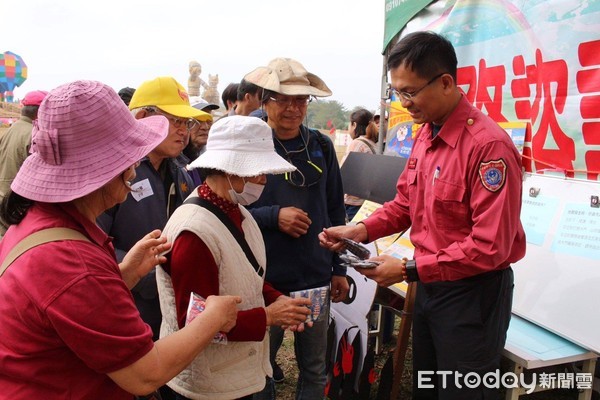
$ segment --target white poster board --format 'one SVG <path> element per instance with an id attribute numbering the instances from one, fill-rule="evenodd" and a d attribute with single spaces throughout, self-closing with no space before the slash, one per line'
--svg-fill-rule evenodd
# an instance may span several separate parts
<path id="1" fill-rule="evenodd" d="M 593 206 L 600 194 L 600 183 L 596 182 L 527 174 L 523 186 L 523 205 L 521 217 L 527 236 L 527 252 L 524 259 L 513 265 L 515 276 L 515 289 L 513 303 L 513 312 L 581 346 L 600 353 L 600 208 Z"/>

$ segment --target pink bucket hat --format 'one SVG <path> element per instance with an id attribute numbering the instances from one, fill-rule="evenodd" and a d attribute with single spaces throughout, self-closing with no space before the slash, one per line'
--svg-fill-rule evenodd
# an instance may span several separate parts
<path id="1" fill-rule="evenodd" d="M 38 120 L 34 122 L 32 133 L 31 155 L 26 159 L 12 183 L 11 188 L 14 192 L 28 199 L 43 202 L 65 202 L 82 197 L 100 188 L 145 156 L 168 136 L 168 120 L 162 116 L 154 116 L 136 120 L 114 90 L 105 84 L 94 81 L 76 81 L 57 87 L 47 95 L 38 112 Z"/>

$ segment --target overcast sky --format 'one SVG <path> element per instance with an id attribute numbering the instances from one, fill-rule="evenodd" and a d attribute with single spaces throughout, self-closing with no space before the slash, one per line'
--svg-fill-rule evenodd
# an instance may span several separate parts
<path id="1" fill-rule="evenodd" d="M 125 86 L 137 87 L 143 81 L 166 75 L 174 76 L 187 90 L 188 62 L 196 59 L 202 66 L 201 78 L 208 82 L 208 74 L 219 74 L 219 93 L 231 82 L 238 82 L 246 73 L 276 57 L 290 57 L 298 60 L 311 72 L 323 79 L 333 92 L 331 99 L 341 102 L 348 110 L 360 105 L 373 110 L 379 102 L 381 81 L 384 0 L 258 0 L 254 1 L 238 0 L 119 0 L 0 0 L 1 29 L 0 52 L 11 51 L 22 56 L 29 69 L 29 77 L 21 87 L 15 89 L 15 97 L 22 98 L 27 91 L 39 89 L 49 90 L 63 83 L 78 79 L 100 80 L 118 90 Z"/>

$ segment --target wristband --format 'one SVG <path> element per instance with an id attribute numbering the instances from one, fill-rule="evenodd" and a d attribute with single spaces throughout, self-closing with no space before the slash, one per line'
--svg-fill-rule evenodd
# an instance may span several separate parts
<path id="1" fill-rule="evenodd" d="M 407 279 L 408 282 L 414 282 L 419 280 L 419 278 L 416 264 L 416 260 L 408 260 L 406 263 L 405 267 Z"/>

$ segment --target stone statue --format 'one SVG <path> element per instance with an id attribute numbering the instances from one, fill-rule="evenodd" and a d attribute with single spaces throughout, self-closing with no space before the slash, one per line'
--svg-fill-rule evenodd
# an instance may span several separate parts
<path id="1" fill-rule="evenodd" d="M 218 74 L 214 75 L 209 74 L 208 83 L 208 87 L 204 86 L 204 91 L 201 98 L 205 99 L 208 103 L 216 104 L 220 104 L 220 94 L 217 89 L 217 86 L 219 81 Z"/>
<path id="2" fill-rule="evenodd" d="M 196 96 L 200 96 L 200 86 L 202 86 L 206 92 L 209 87 L 200 77 L 201 71 L 202 71 L 200 63 L 196 61 L 191 61 L 189 64 L 189 73 L 190 75 L 188 81 L 188 95 L 191 97 Z"/>

